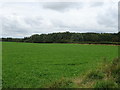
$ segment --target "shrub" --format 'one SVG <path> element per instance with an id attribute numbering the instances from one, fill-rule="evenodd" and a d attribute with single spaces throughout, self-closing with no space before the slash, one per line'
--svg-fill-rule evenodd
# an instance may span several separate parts
<path id="1" fill-rule="evenodd" d="M 74 83 L 70 80 L 68 80 L 63 78 L 59 80 L 54 82 L 50 85 L 47 87 L 52 88 L 65 88 L 69 87 Z"/>
<path id="2" fill-rule="evenodd" d="M 95 84 L 94 88 L 106 88 L 104 89 L 109 88 L 118 88 L 118 86 L 114 81 L 108 80 L 105 81 L 101 80 L 103 81 L 99 81 Z"/>
<path id="3" fill-rule="evenodd" d="M 92 82 L 90 83 L 94 82 L 94 83 L 93 87 L 98 88 L 116 88 L 120 87 L 120 59 L 116 58 L 118 59 L 115 59 L 110 63 L 107 62 L 105 58 L 103 65 L 105 65 L 101 67 L 103 68 L 93 71 L 89 72 L 86 76 L 83 82 L 82 80 L 82 83 L 85 84 L 89 82 Z"/>
<path id="4" fill-rule="evenodd" d="M 96 80 L 100 80 L 104 78 L 104 73 L 101 72 L 97 70 L 98 71 L 90 71 L 84 78 L 81 83 L 82 85 L 83 83 L 86 87 L 85 83 L 86 84 L 91 82 L 92 84 L 95 83 Z"/>
<path id="5" fill-rule="evenodd" d="M 113 77 L 114 77 L 116 82 L 119 84 L 120 84 L 120 59 L 114 59 L 111 66 L 111 73 Z"/>
<path id="6" fill-rule="evenodd" d="M 104 77 L 104 73 L 103 73 L 99 71 L 90 71 L 92 72 L 88 73 L 87 78 L 92 79 L 103 79 Z"/>

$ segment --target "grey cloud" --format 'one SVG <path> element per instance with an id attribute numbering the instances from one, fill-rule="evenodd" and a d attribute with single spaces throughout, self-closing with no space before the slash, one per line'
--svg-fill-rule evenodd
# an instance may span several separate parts
<path id="1" fill-rule="evenodd" d="M 39 17 L 33 17 L 35 18 L 30 17 L 32 18 L 24 18 L 24 20 L 26 23 L 27 24 L 28 24 L 33 27 L 36 26 L 41 26 L 39 25 L 43 23 L 42 22 L 43 18 Z"/>
<path id="2" fill-rule="evenodd" d="M 71 2 L 48 2 L 46 3 L 37 3 L 39 4 L 37 5 L 41 7 L 32 7 L 31 8 L 32 2 L 31 5 L 25 4 L 23 5 L 25 9 L 15 7 L 18 5 L 15 5 L 12 7 L 16 9 L 14 10 L 19 12 L 15 12 L 16 14 L 15 13 L 11 19 L 11 17 L 9 18 L 8 16 L 14 13 L 14 12 L 11 11 L 11 13 L 9 12 L 6 14 L 2 16 L 6 17 L 2 19 L 4 21 L 2 22 L 3 34 L 4 36 L 21 37 L 23 37 L 27 35 L 32 35 L 32 33 L 47 33 L 64 31 L 68 30 L 78 32 L 92 32 L 90 31 L 99 32 L 107 32 L 115 28 L 116 30 L 117 22 L 117 12 L 114 7 L 113 9 L 109 8 L 108 10 L 105 8 L 104 7 L 109 7 L 111 6 L 107 6 L 107 4 L 99 2 L 93 3 L 88 3 L 89 5 L 87 6 L 87 4 L 85 5 L 85 3 Z M 93 17 L 95 18 L 88 20 L 88 23 L 85 17 L 89 14 L 86 14 L 86 11 L 83 11 L 84 9 L 91 13 L 90 10 L 96 8 L 96 6 L 101 6 L 103 5 L 103 10 L 101 10 L 101 7 L 97 7 L 96 11 L 93 11 L 93 14 L 97 14 Z M 80 16 L 80 20 L 78 17 L 84 13 L 83 18 Z M 54 12 L 50 10 L 59 11 L 54 13 L 52 13 Z M 93 24 L 90 20 L 94 20 Z M 70 12 L 65 12 L 68 10 L 70 10 Z M 67 19 L 65 19 L 61 17 L 69 18 Z M 100 12 L 98 13 L 99 10 L 104 12 Z M 17 16 L 18 14 L 18 17 L 14 17 L 14 15 Z M 83 6 L 85 6 L 87 7 L 85 9 Z M 73 9 L 79 9 L 78 11 Z M 85 25 L 82 24 L 82 20 L 83 22 Z M 73 16 L 69 14 L 71 14 L 72 12 Z M 37 4 L 33 4 L 33 6 L 35 5 Z M 11 8 L 10 6 L 7 8 Z M 7 10 L 6 8 L 4 11 Z M 95 17 L 97 15 L 99 16 Z M 86 20 L 86 22 L 83 21 Z M 73 15 L 76 14 L 75 16 Z M 97 26 L 96 24 L 97 21 Z M 98 26 L 97 28 L 95 27 Z M 0 19 L 1 21 L 1 17 Z M 81 23 L 80 21 L 81 19 Z M 115 31 L 114 29 L 113 31 Z M 58 13 L 59 12 L 61 13 Z M 78 18 L 78 21 L 77 19 Z"/>
<path id="3" fill-rule="evenodd" d="M 40 32 L 39 33 L 45 32 L 45 33 L 49 31 L 50 28 L 47 28 L 47 26 L 47 24 L 44 23 L 48 22 L 46 21 L 41 17 L 37 16 L 39 17 L 21 17 L 17 16 L 20 18 L 14 18 L 18 15 L 14 15 L 16 16 L 13 16 L 13 18 L 9 17 L 1 17 L 0 19 L 2 19 L 2 32 L 3 30 L 2 35 L 4 37 L 8 36 L 13 37 L 23 37 L 27 36 L 32 35 L 32 33 Z M 45 25 L 46 25 L 46 26 L 43 26 Z"/>
<path id="4" fill-rule="evenodd" d="M 62 28 L 68 28 L 68 24 L 67 26 L 63 21 L 59 20 L 51 20 L 51 22 L 55 27 Z"/>
<path id="5" fill-rule="evenodd" d="M 104 5 L 104 2 L 92 2 L 90 6 L 93 7 L 98 7 Z"/>
<path id="6" fill-rule="evenodd" d="M 53 25 L 56 25 L 54 26 L 59 28 L 59 30 L 61 30 L 73 32 L 83 32 L 81 33 L 87 32 L 91 32 L 100 33 L 104 33 L 106 31 L 104 30 L 98 29 L 94 29 L 88 28 L 90 29 L 81 28 L 81 26 L 70 25 L 59 20 L 52 20 Z"/>
<path id="7" fill-rule="evenodd" d="M 25 36 L 30 33 L 30 31 L 26 28 L 21 26 L 17 21 L 18 20 L 10 20 L 6 18 L 2 18 L 2 35 L 3 37 L 7 36 L 11 36 L 15 37 L 13 36 L 18 37 L 22 37 L 24 34 Z"/>
<path id="8" fill-rule="evenodd" d="M 99 12 L 101 13 L 97 16 L 97 20 L 98 24 L 105 25 L 103 26 L 115 28 L 117 29 L 116 26 L 117 28 L 118 16 L 117 10 L 110 8 L 108 10 L 107 9 L 105 13 Z"/>
<path id="9" fill-rule="evenodd" d="M 82 8 L 83 7 L 83 3 L 81 2 L 51 2 L 44 4 L 43 7 L 44 8 L 58 11 L 63 11 L 68 10 L 72 8 L 77 8 L 75 9 Z"/>

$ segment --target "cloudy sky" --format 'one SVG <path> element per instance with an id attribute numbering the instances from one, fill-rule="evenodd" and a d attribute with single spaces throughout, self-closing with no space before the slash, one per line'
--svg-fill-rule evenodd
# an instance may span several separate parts
<path id="1" fill-rule="evenodd" d="M 1 22 L 0 28 L 2 31 L 2 37 L 17 37 L 17 38 L 21 37 L 25 37 L 29 36 L 33 34 L 49 33 L 56 32 L 63 32 L 67 31 L 74 32 L 100 32 L 98 33 L 104 32 L 108 32 L 112 33 L 114 32 L 118 32 L 118 28 L 117 30 L 118 24 L 118 0 L 75 0 L 78 2 L 73 2 L 73 0 L 68 1 L 58 0 L 47 0 L 44 2 L 42 2 L 38 0 L 25 0 L 18 1 L 12 0 L 3 0 L 5 1 L 0 1 L 0 24 Z"/>

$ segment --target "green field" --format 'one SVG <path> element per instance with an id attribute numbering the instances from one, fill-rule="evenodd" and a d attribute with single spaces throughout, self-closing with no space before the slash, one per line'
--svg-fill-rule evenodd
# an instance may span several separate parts
<path id="1" fill-rule="evenodd" d="M 2 63 L 3 67 L 2 72 L 3 84 L 3 88 L 9 87 L 26 88 L 34 88 L 47 87 L 47 86 L 55 81 L 59 80 L 62 78 L 72 78 L 77 77 L 88 71 L 92 69 L 96 69 L 103 60 L 105 59 L 109 61 L 110 61 L 118 56 L 118 46 L 102 45 L 90 45 L 70 44 L 49 44 L 29 43 L 23 43 L 3 42 L 2 53 Z"/>

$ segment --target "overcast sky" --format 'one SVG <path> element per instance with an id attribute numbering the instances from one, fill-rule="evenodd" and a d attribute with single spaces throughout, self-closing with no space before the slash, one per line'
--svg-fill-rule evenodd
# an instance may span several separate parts
<path id="1" fill-rule="evenodd" d="M 3 0 L 5 1 L 1 1 L 0 8 L 0 21 L 1 25 L 0 27 L 2 31 L 2 37 L 24 37 L 29 36 L 33 34 L 49 33 L 56 32 L 63 32 L 67 31 L 74 32 L 100 32 L 98 33 L 104 32 L 108 32 L 112 33 L 114 32 L 118 32 L 118 0 L 79 0 L 79 2 L 75 2 L 71 1 L 67 2 L 64 0 L 62 3 L 62 0 L 61 1 L 61 2 L 57 0 L 57 2 L 40 2 L 37 0 L 30 0 L 25 2 L 22 0 L 20 1 L 22 2 L 17 2 L 14 0 L 8 2 L 8 0 Z M 48 1 L 50 0 L 46 0 Z"/>

